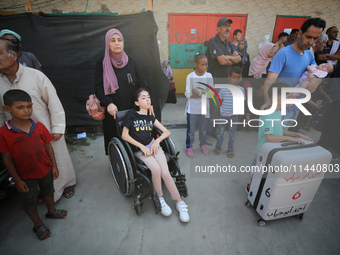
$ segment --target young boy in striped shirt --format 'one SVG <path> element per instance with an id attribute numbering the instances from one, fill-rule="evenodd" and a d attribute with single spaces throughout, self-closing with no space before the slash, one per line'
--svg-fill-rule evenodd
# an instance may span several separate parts
<path id="1" fill-rule="evenodd" d="M 237 128 L 235 123 L 238 121 L 238 115 L 233 115 L 233 96 L 230 90 L 226 88 L 221 88 L 219 91 L 219 95 L 222 101 L 222 106 L 218 105 L 216 113 L 216 118 L 220 119 L 224 119 L 228 122 L 225 124 L 219 124 L 217 127 L 217 142 L 214 151 L 213 151 L 215 155 L 219 155 L 220 153 L 224 138 L 223 138 L 226 128 L 228 128 L 229 138 L 227 154 L 227 158 L 234 158 L 234 143 L 236 135 Z M 236 66 L 232 68 L 232 69 L 228 77 L 231 85 L 237 86 L 242 91 L 244 96 L 244 89 L 239 84 L 243 78 L 241 76 L 242 70 L 240 67 Z"/>

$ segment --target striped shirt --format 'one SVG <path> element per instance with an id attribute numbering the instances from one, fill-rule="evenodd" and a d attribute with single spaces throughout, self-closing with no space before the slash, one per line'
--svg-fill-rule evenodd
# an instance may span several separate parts
<path id="1" fill-rule="evenodd" d="M 225 116 L 223 117 L 228 117 L 233 115 L 233 96 L 230 90 L 226 88 L 221 88 L 219 91 L 219 95 L 222 101 L 222 104 L 220 108 L 220 115 Z M 243 92 L 243 96 L 244 94 L 244 88 L 238 85 L 237 87 Z M 245 96 L 244 99 L 245 101 Z"/>

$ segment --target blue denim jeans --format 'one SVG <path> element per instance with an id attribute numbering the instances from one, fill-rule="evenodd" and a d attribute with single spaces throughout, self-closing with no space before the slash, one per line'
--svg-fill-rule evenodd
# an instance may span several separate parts
<path id="1" fill-rule="evenodd" d="M 218 124 L 217 127 L 217 142 L 216 147 L 221 147 L 223 143 L 224 138 L 223 138 L 226 128 L 228 128 L 229 137 L 228 148 L 229 149 L 233 149 L 235 139 L 237 130 L 237 125 L 235 124 L 234 123 L 238 121 L 238 116 L 236 115 L 231 116 L 227 117 L 223 116 L 220 115 L 220 119 L 224 119 L 228 121 L 228 123 L 224 124 Z M 233 126 L 231 126 L 231 121 L 233 122 Z"/>
<path id="2" fill-rule="evenodd" d="M 252 162 L 251 166 L 256 166 L 257 164 L 258 159 L 260 152 L 260 150 L 257 150 L 255 154 L 255 156 Z"/>
<path id="3" fill-rule="evenodd" d="M 191 148 L 194 142 L 195 138 L 195 133 L 196 125 L 198 122 L 199 126 L 199 137 L 200 145 L 205 145 L 206 143 L 206 127 L 207 121 L 205 117 L 205 115 L 197 114 L 191 114 L 187 113 L 187 123 L 186 142 L 186 148 Z"/>
<path id="4" fill-rule="evenodd" d="M 300 110 L 299 109 L 295 109 L 291 111 L 288 111 L 287 110 L 286 115 L 282 116 L 282 121 L 288 119 L 298 120 L 297 119 L 298 115 Z M 282 127 L 286 130 L 291 126 L 295 124 L 295 122 L 293 121 L 285 121 L 283 124 L 287 127 Z"/>

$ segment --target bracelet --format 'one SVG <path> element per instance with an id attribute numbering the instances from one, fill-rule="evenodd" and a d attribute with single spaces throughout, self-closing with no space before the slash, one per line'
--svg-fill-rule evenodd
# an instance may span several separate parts
<path id="1" fill-rule="evenodd" d="M 160 142 L 164 141 L 159 137 L 161 136 L 157 135 L 157 138 L 161 139 L 160 140 Z"/>

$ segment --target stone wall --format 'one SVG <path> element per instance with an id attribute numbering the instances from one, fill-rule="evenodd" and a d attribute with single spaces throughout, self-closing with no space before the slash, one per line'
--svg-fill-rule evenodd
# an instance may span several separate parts
<path id="1" fill-rule="evenodd" d="M 159 28 L 158 39 L 160 42 L 159 47 L 161 59 L 167 59 L 169 47 L 168 42 L 168 13 L 216 13 L 235 14 L 248 14 L 247 29 L 246 38 L 249 44 L 248 51 L 252 59 L 258 54 L 258 45 L 264 41 L 264 35 L 270 35 L 270 41 L 273 34 L 276 19 L 276 15 L 308 16 L 315 17 L 320 17 L 326 20 L 328 27 L 334 25 L 340 25 L 340 2 L 332 0 L 317 1 L 303 0 L 298 1 L 294 0 L 277 1 L 269 0 L 244 0 L 234 1 L 212 0 L 153 0 L 153 6 L 154 16 Z M 43 0 L 31 0 L 32 6 L 34 12 L 54 13 L 58 14 L 75 13 L 89 14 L 94 13 L 114 13 L 123 14 L 137 12 L 148 9 L 147 0 L 128 0 L 124 1 L 112 0 L 53 0 L 49 1 Z M 0 11 L 25 12 L 25 0 L 2 0 L 0 3 Z M 138 23 L 135 28 L 138 29 Z"/>

